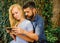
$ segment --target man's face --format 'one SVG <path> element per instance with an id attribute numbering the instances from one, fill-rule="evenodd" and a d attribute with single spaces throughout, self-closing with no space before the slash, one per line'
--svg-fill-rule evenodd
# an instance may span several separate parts
<path id="1" fill-rule="evenodd" d="M 29 8 L 25 8 L 24 10 L 25 16 L 27 19 L 32 19 L 34 15 L 33 10 L 34 9 L 32 9 L 28 7 Z"/>

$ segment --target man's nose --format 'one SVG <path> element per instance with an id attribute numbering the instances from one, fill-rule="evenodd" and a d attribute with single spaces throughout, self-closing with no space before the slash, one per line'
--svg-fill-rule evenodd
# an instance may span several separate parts
<path id="1" fill-rule="evenodd" d="M 25 16 L 29 15 L 27 14 L 26 12 Z"/>
<path id="2" fill-rule="evenodd" d="M 25 18 L 26 17 L 29 15 L 25 14 Z"/>

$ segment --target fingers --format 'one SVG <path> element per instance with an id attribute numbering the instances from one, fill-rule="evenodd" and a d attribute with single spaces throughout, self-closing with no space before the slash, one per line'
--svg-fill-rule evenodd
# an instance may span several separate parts
<path id="1" fill-rule="evenodd" d="M 11 37 L 15 40 L 16 40 L 16 36 L 12 34 L 10 34 Z"/>
<path id="2" fill-rule="evenodd" d="M 18 34 L 18 29 L 12 29 L 12 30 L 15 35 Z"/>
<path id="3" fill-rule="evenodd" d="M 9 32 L 10 34 L 10 31 L 6 30 L 8 34 Z"/>
<path id="4" fill-rule="evenodd" d="M 22 30 L 19 28 L 16 28 L 12 29 L 12 31 L 16 32 Z"/>
<path id="5" fill-rule="evenodd" d="M 22 29 L 18 28 L 15 28 L 11 30 L 13 31 L 15 35 L 18 34 L 23 34 L 24 31 Z"/>
<path id="6" fill-rule="evenodd" d="M 12 31 L 18 30 L 16 28 L 11 30 L 14 30 Z"/>
<path id="7" fill-rule="evenodd" d="M 17 29 L 13 29 L 11 30 L 15 33 L 17 33 L 18 30 Z"/>

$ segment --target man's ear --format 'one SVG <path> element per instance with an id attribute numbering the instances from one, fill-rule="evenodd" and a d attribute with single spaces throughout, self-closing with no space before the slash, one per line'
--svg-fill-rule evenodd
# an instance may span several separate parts
<path id="1" fill-rule="evenodd" d="M 33 13 L 36 14 L 36 8 L 33 8 Z"/>

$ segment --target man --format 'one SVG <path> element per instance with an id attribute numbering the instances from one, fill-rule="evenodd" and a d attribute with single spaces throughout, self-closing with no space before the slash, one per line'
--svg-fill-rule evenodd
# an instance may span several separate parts
<path id="1" fill-rule="evenodd" d="M 16 34 L 22 34 L 25 36 L 28 36 L 24 38 L 26 39 L 23 38 L 25 37 L 22 37 L 24 40 L 31 42 L 33 42 L 33 40 L 35 40 L 34 43 L 37 43 L 38 40 L 38 43 L 46 43 L 45 39 L 46 41 L 46 38 L 44 32 L 44 21 L 41 16 L 38 15 L 36 11 L 35 4 L 34 2 L 27 2 L 23 7 L 23 11 L 24 9 L 26 19 L 30 20 L 33 26 L 34 30 L 33 29 L 34 33 L 28 32 L 24 30 L 20 29 L 16 29 L 13 31 L 17 31 Z M 21 37 L 19 35 L 17 36 Z M 29 26 L 29 28 L 30 28 L 30 27 Z"/>
<path id="2" fill-rule="evenodd" d="M 45 43 L 46 38 L 44 32 L 44 21 L 41 16 L 38 15 L 36 11 L 35 4 L 36 3 L 29 1 L 31 2 L 27 2 L 23 7 L 25 14 L 26 18 L 31 21 L 34 29 L 34 33 L 38 36 L 39 43 Z M 34 43 L 36 43 L 35 41 Z"/>

